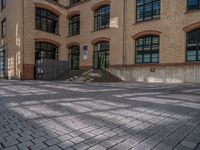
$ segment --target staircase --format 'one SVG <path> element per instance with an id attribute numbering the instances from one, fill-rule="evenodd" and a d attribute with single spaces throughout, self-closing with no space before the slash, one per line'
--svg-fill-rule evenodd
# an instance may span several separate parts
<path id="1" fill-rule="evenodd" d="M 72 71 L 66 74 L 61 78 L 69 81 L 73 81 L 90 82 L 121 82 L 122 80 L 115 76 L 105 70 L 99 69 L 92 69 L 90 70 L 84 71 L 82 70 Z"/>

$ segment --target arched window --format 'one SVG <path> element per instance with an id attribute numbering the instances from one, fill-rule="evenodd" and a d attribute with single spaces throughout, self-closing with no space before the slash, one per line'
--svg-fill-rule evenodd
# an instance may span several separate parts
<path id="1" fill-rule="evenodd" d="M 188 33 L 187 34 L 187 46 L 186 59 L 188 62 L 191 61 L 200 61 L 200 28 L 195 30 L 194 30 Z"/>
<path id="2" fill-rule="evenodd" d="M 159 63 L 159 36 L 150 35 L 148 36 L 142 37 L 136 40 L 136 64 L 147 63 Z"/>
<path id="3" fill-rule="evenodd" d="M 80 34 L 80 15 L 76 15 L 72 17 L 69 19 L 69 36 L 77 35 Z"/>
<path id="4" fill-rule="evenodd" d="M 94 45 L 94 68 L 97 69 L 108 68 L 109 66 L 109 42 L 105 41 L 101 42 L 100 42 Z"/>
<path id="5" fill-rule="evenodd" d="M 101 29 L 108 28 L 110 23 L 110 7 L 109 5 L 105 5 L 101 7 L 95 11 L 94 18 L 94 30 L 99 30 Z"/>
<path id="6" fill-rule="evenodd" d="M 45 9 L 40 8 L 36 8 L 35 13 L 35 25 L 36 29 L 41 30 L 43 31 L 52 33 L 57 34 L 59 33 L 59 17 L 51 12 Z"/>
<path id="7" fill-rule="evenodd" d="M 80 67 L 80 47 L 78 46 L 71 46 L 69 49 L 69 57 L 71 68 L 71 70 L 78 70 Z"/>
<path id="8" fill-rule="evenodd" d="M 58 60 L 58 47 L 55 45 L 49 43 L 43 42 L 36 42 L 35 45 L 35 59 L 37 64 L 38 64 L 42 63 L 44 59 L 49 59 Z"/>

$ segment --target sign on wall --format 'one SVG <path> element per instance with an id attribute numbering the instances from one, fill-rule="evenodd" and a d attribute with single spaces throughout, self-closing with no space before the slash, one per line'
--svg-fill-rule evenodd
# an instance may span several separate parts
<path id="1" fill-rule="evenodd" d="M 86 60 L 87 60 L 88 56 L 88 46 L 84 45 L 86 46 L 83 46 L 83 59 Z"/>

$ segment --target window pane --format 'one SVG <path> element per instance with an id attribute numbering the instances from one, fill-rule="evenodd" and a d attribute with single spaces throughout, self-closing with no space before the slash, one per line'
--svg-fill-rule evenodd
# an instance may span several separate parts
<path id="1" fill-rule="evenodd" d="M 199 0 L 188 0 L 188 10 L 191 10 L 200 9 L 199 6 L 200 8 L 199 4 Z"/>
<path id="2" fill-rule="evenodd" d="M 47 10 L 39 8 L 36 8 L 35 13 L 35 27 L 36 29 L 52 33 L 58 34 L 59 26 L 59 20 L 57 15 L 56 17 L 56 15 L 52 13 Z"/>
<path id="3" fill-rule="evenodd" d="M 136 63 L 158 63 L 159 61 L 159 37 L 155 36 L 147 36 L 136 40 Z"/>
<path id="4" fill-rule="evenodd" d="M 197 29 L 192 31 L 188 33 L 187 34 L 187 61 L 200 61 L 199 57 L 200 41 L 200 29 Z"/>
<path id="5" fill-rule="evenodd" d="M 139 0 L 137 2 L 136 8 L 137 6 L 136 11 L 137 9 L 136 14 L 136 20 L 137 22 L 141 21 L 150 20 L 155 18 L 159 18 L 160 16 L 160 0 L 143 0 L 139 1 Z"/>

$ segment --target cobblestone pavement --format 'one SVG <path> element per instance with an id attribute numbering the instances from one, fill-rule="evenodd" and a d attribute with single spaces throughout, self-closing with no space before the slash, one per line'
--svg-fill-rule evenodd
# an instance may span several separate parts
<path id="1" fill-rule="evenodd" d="M 93 150 L 147 150 L 151 149 L 156 150 L 166 150 L 170 149 L 181 150 L 200 150 L 200 85 L 188 84 L 171 84 L 129 83 L 76 83 L 60 81 L 56 82 L 32 81 L 0 81 L 0 149 L 7 150 L 24 150 L 28 149 L 37 150 L 43 149 L 48 150 L 60 150 L 64 149 L 69 150 L 82 150 L 86 149 Z"/>

